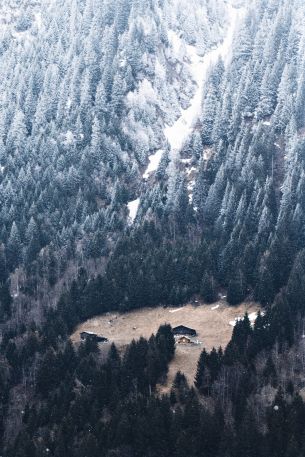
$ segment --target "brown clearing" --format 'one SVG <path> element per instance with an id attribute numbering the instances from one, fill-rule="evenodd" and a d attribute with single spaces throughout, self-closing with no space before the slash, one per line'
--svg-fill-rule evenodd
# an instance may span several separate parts
<path id="1" fill-rule="evenodd" d="M 80 343 L 80 333 L 84 331 L 92 332 L 108 338 L 110 343 L 114 342 L 118 348 L 122 349 L 134 339 L 138 340 L 141 336 L 148 338 L 157 331 L 160 325 L 168 322 L 172 327 L 183 325 L 195 329 L 199 335 L 195 338 L 200 344 L 177 344 L 174 360 L 170 363 L 167 384 L 160 389 L 165 392 L 171 386 L 176 373 L 179 369 L 185 374 L 190 384 L 193 383 L 198 359 L 203 348 L 210 349 L 221 346 L 225 348 L 231 338 L 233 327 L 230 322 L 244 315 L 246 311 L 250 314 L 255 313 L 260 309 L 256 303 L 244 303 L 236 307 L 231 307 L 224 301 L 220 301 L 212 305 L 202 304 L 195 306 L 189 304 L 179 308 L 165 308 L 161 307 L 151 308 L 146 308 L 125 313 L 106 313 L 91 319 L 79 325 L 71 336 L 71 340 L 75 343 Z"/>

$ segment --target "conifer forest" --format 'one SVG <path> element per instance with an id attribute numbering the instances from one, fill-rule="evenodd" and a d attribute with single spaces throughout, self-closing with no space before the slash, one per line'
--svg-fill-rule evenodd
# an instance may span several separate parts
<path id="1" fill-rule="evenodd" d="M 0 0 L 0 457 L 305 457 L 305 0 Z M 231 330 L 229 344 L 210 347 L 199 319 L 194 330 L 181 320 L 179 329 L 170 323 L 172 314 L 188 305 L 212 310 L 221 319 L 223 310 L 256 304 L 255 317 L 246 313 L 227 325 Z M 125 317 L 159 307 L 170 316 L 151 334 L 133 338 L 136 326 L 130 328 L 128 345 L 112 338 L 112 315 Z M 191 379 L 187 367 L 176 372 L 172 383 L 168 374 L 181 354 L 200 344 L 200 356 Z M 77 342 L 70 336 L 101 315 L 109 323 L 109 333 L 82 332 Z"/>

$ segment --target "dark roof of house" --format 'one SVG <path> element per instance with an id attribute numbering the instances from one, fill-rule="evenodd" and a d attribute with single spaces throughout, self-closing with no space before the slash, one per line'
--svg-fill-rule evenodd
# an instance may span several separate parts
<path id="1" fill-rule="evenodd" d="M 196 330 L 185 326 L 184 325 L 180 325 L 174 328 L 173 327 L 173 331 L 174 335 L 183 335 L 196 336 L 197 334 Z"/>
<path id="2" fill-rule="evenodd" d="M 92 332 L 89 332 L 85 331 L 80 333 L 81 339 L 86 339 L 86 338 L 97 341 L 98 342 L 107 342 L 108 340 L 107 338 L 96 334 Z"/>

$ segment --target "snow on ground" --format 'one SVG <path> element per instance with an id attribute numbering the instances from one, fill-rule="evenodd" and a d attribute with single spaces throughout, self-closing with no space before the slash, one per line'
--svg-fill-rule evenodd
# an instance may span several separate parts
<path id="1" fill-rule="evenodd" d="M 170 178 L 169 185 L 169 190 L 173 184 L 176 165 L 176 161 L 185 142 L 191 134 L 195 124 L 201 113 L 204 83 L 211 67 L 216 64 L 219 58 L 222 58 L 226 66 L 229 62 L 232 54 L 231 48 L 236 28 L 242 17 L 244 12 L 244 8 L 237 8 L 228 3 L 228 25 L 225 37 L 219 46 L 209 52 L 205 56 L 200 56 L 195 46 L 187 45 L 178 35 L 175 31 L 171 30 L 167 33 L 171 43 L 173 54 L 178 60 L 183 60 L 185 64 L 189 66 L 189 70 L 196 85 L 196 89 L 190 101 L 190 106 L 186 109 L 181 109 L 181 114 L 175 123 L 172 126 L 166 125 L 164 131 L 165 137 L 170 146 L 170 162 L 168 170 Z M 138 90 L 134 92 L 130 92 L 127 97 L 127 104 L 131 107 L 155 101 L 157 96 L 150 81 L 144 79 L 140 84 Z M 147 179 L 149 175 L 157 170 L 163 153 L 162 148 L 149 156 L 149 163 L 143 175 L 143 179 Z M 132 223 L 136 216 L 140 200 L 139 198 L 128 204 L 130 219 Z M 194 185 L 192 181 L 188 188 L 190 202 L 192 202 L 192 194 Z M 164 70 L 158 61 L 156 65 L 160 74 L 164 74 Z M 182 163 L 187 164 L 189 159 L 182 159 Z M 192 167 L 190 173 L 197 169 Z"/>
<path id="2" fill-rule="evenodd" d="M 163 150 L 159 149 L 155 154 L 149 156 L 149 163 L 147 168 L 143 175 L 143 179 L 147 179 L 151 173 L 157 170 L 163 153 Z"/>
<path id="3" fill-rule="evenodd" d="M 193 180 L 189 182 L 187 186 L 189 197 L 189 202 L 192 203 L 193 199 L 193 192 L 195 184 L 195 181 Z"/>
<path id="4" fill-rule="evenodd" d="M 255 325 L 254 324 L 258 315 L 258 313 L 257 312 L 253 312 L 248 315 L 251 325 Z M 229 324 L 234 327 L 238 321 L 243 320 L 243 317 L 239 316 L 240 317 L 236 317 L 234 321 L 230 321 Z M 263 316 L 264 314 L 262 311 L 261 315 Z"/>
<path id="5" fill-rule="evenodd" d="M 132 201 L 128 203 L 129 216 L 131 223 L 133 223 L 135 219 L 137 214 L 140 201 L 140 200 L 138 197 L 137 199 Z"/>
<path id="6" fill-rule="evenodd" d="M 42 16 L 41 12 L 37 12 L 34 14 L 35 20 L 35 22 L 39 30 L 40 29 L 42 28 Z"/>
<path id="7" fill-rule="evenodd" d="M 238 318 L 234 318 L 236 319 L 234 320 L 229 321 L 229 325 L 230 325 L 234 327 L 235 327 L 236 323 L 241 320 L 243 319 L 240 317 L 236 317 Z"/>
<path id="8" fill-rule="evenodd" d="M 189 182 L 187 186 L 188 190 L 193 190 L 193 189 L 195 185 L 195 181 L 193 180 Z"/>
<path id="9" fill-rule="evenodd" d="M 203 90 L 206 79 L 210 69 L 221 57 L 226 67 L 232 58 L 232 46 L 235 33 L 245 13 L 245 8 L 234 7 L 229 3 L 227 4 L 228 12 L 228 22 L 227 32 L 222 42 L 203 57 L 197 54 L 196 46 L 186 45 L 174 31 L 169 31 L 168 35 L 175 55 L 184 55 L 189 62 L 189 68 L 197 87 L 193 96 L 187 109 L 181 109 L 181 115 L 173 125 L 165 127 L 164 132 L 166 139 L 170 146 L 170 162 L 168 167 L 169 181 L 168 187 L 169 193 L 173 192 L 176 172 L 176 162 L 179 157 L 180 152 L 189 136 L 191 135 L 197 121 L 201 114 L 203 97 Z M 192 202 L 193 197 L 191 189 L 189 192 L 189 201 Z"/>
<path id="10" fill-rule="evenodd" d="M 181 308 L 170 310 L 168 311 L 171 313 L 175 313 L 184 309 L 184 307 L 179 307 Z"/>

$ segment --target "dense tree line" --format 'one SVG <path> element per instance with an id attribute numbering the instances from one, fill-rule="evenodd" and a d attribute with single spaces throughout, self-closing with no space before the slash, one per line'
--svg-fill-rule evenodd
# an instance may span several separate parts
<path id="1" fill-rule="evenodd" d="M 2 360 L 7 365 L 1 364 L 1 403 L 2 427 L 7 424 L 8 400 L 22 380 L 27 390 L 27 397 L 15 427 L 18 434 L 15 439 L 5 440 L 4 456 L 32 457 L 44 455 L 73 457 L 98 456 L 169 456 L 254 457 L 298 457 L 303 455 L 305 444 L 303 430 L 305 423 L 305 405 L 298 392 L 302 386 L 302 370 L 304 366 L 305 354 L 298 327 L 300 320 L 292 321 L 286 307 L 279 304 L 264 315 L 259 314 L 253 328 L 247 315 L 236 324 L 228 348 L 203 352 L 199 360 L 195 384 L 196 388 L 190 387 L 183 373 L 178 372 L 168 395 L 157 395 L 156 385 L 165 379 L 168 365 L 174 354 L 174 339 L 170 326 L 161 326 L 156 335 L 147 340 L 133 341 L 121 355 L 113 344 L 108 350 L 103 344 L 100 348 L 89 339 L 76 348 L 66 339 L 65 332 L 55 338 L 57 323 L 51 315 L 43 330 L 33 326 L 29 331 L 24 327 L 4 335 L 1 347 Z M 53 331 L 47 332 L 49 327 L 54 327 Z"/>
<path id="2" fill-rule="evenodd" d="M 142 338 L 138 341 L 133 341 L 121 356 L 114 345 L 101 353 L 95 342 L 87 340 L 76 351 L 70 341 L 62 338 L 51 339 L 40 329 L 34 328 L 30 331 L 23 328 L 16 333 L 9 333 L 4 336 L 1 347 L 1 353 L 6 364 L 6 369 L 2 368 L 1 377 L 1 434 L 2 438 L 7 419 L 9 395 L 13 395 L 13 388 L 22 382 L 26 385 L 28 394 L 21 419 L 24 426 L 14 445 L 0 449 L 7 455 L 19 455 L 27 456 L 44 455 L 49 445 L 58 456 L 66 448 L 65 455 L 74 455 L 79 446 L 88 453 L 91 446 L 86 450 L 87 431 L 98 420 L 102 428 L 103 417 L 111 416 L 114 411 L 118 414 L 118 406 L 125 408 L 128 403 L 131 407 L 134 398 L 144 398 L 152 396 L 158 383 L 166 377 L 168 364 L 174 356 L 175 346 L 174 338 L 170 326 L 164 325 L 148 340 Z M 43 439 L 37 439 L 36 433 L 42 433 Z M 102 435 L 107 433 L 107 424 Z M 74 433 L 76 426 L 80 434 Z M 51 438 L 53 428 L 56 435 Z M 111 436 L 107 438 L 110 447 Z M 50 319 L 49 325 L 54 325 Z M 20 426 L 20 416 L 17 422 Z M 69 435 L 65 434 L 70 429 Z"/>

